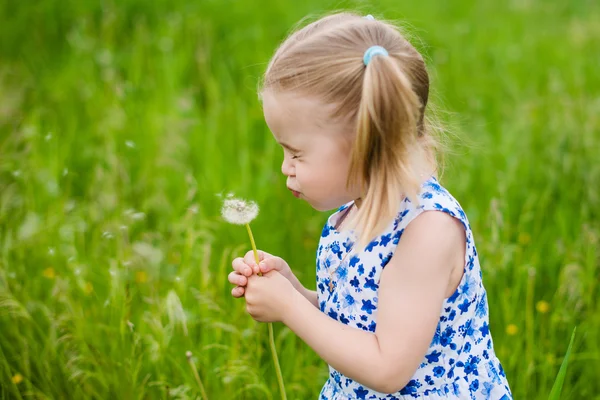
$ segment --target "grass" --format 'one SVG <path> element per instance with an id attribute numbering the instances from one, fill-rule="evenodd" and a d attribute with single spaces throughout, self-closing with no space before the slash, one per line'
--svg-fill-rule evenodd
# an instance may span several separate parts
<path id="1" fill-rule="evenodd" d="M 436 101 L 459 140 L 454 140 L 442 181 L 464 206 L 475 233 L 491 310 L 491 331 L 516 399 L 548 399 L 574 326 L 578 328 L 562 390 L 562 399 L 600 399 L 600 334 L 599 283 L 600 269 L 600 74 L 600 8 L 595 1 L 548 2 L 539 0 L 499 2 L 493 1 L 346 2 L 224 1 L 15 1 L 1 0 L 0 5 L 0 265 L 0 399 L 46 398 L 198 398 L 200 391 L 185 354 L 189 351 L 210 399 L 277 399 L 277 381 L 268 350 L 266 327 L 247 317 L 243 301 L 232 299 L 226 278 L 232 259 L 250 249 L 244 230 L 221 223 L 217 193 L 230 191 L 257 201 L 264 211 L 252 225 L 262 248 L 286 258 L 305 286 L 314 287 L 314 252 L 325 217 L 289 196 L 278 168 L 283 156 L 265 126 L 254 88 L 272 52 L 296 21 L 308 14 L 346 7 L 407 22 L 421 41 L 415 44 L 427 56 Z M 289 330 L 278 323 L 275 335 L 289 399 L 315 399 L 327 376 L 327 366 Z"/>

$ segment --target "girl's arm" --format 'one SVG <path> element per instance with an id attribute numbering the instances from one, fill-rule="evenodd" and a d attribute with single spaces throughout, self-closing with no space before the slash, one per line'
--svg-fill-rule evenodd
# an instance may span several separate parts
<path id="1" fill-rule="evenodd" d="M 312 305 L 318 309 L 319 309 L 318 300 L 316 291 L 310 290 L 302 286 L 302 291 L 300 292 L 306 300 L 308 300 Z"/>
<path id="2" fill-rule="evenodd" d="M 307 298 L 296 293 L 284 318 L 283 322 L 309 345 L 332 367 L 367 387 L 383 393 L 393 393 L 403 388 L 414 374 L 426 354 L 435 332 L 443 302 L 448 290 L 452 268 L 458 262 L 464 265 L 465 245 L 465 232 L 459 221 L 441 212 L 424 212 L 407 226 L 398 245 L 396 252 L 381 274 L 378 296 L 377 325 L 375 334 L 341 324 L 318 310 Z"/>

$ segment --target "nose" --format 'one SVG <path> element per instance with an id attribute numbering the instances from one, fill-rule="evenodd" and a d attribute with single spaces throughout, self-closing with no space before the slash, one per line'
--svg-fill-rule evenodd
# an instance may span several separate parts
<path id="1" fill-rule="evenodd" d="M 285 156 L 281 167 L 281 171 L 284 175 L 289 177 L 294 175 L 295 174 L 295 170 L 291 161 L 291 160 L 286 157 Z"/>

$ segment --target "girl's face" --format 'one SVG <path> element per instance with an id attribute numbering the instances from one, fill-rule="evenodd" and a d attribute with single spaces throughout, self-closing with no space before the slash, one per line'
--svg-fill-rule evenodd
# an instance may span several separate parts
<path id="1" fill-rule="evenodd" d="M 331 210 L 359 197 L 358 190 L 346 188 L 353 135 L 352 129 L 346 124 L 334 121 L 330 117 L 333 107 L 312 98 L 289 92 L 285 93 L 266 90 L 263 94 L 263 109 L 266 122 L 278 143 L 282 146 L 284 153 L 282 172 L 287 178 L 287 186 L 296 197 L 303 198 L 314 208 L 320 211 Z"/>

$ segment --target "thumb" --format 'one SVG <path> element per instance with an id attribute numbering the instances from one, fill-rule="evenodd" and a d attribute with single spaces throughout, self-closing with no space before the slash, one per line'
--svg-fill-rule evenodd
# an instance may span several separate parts
<path id="1" fill-rule="evenodd" d="M 277 257 L 273 257 L 262 260 L 259 264 L 260 271 L 264 273 L 273 270 L 277 270 L 277 271 L 281 270 L 281 266 L 283 261 L 281 258 Z"/>

